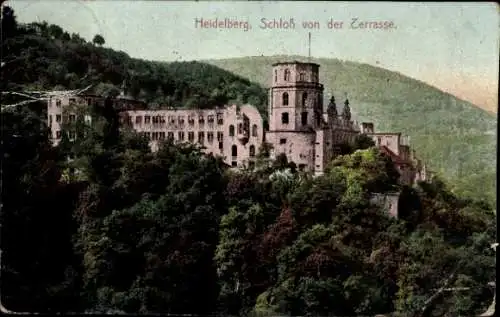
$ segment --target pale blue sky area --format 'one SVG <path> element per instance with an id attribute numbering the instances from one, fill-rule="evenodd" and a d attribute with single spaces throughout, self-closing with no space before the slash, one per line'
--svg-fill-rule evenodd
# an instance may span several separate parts
<path id="1" fill-rule="evenodd" d="M 428 82 L 444 89 L 467 90 L 464 85 L 474 81 L 475 92 L 482 89 L 497 93 L 499 46 L 499 22 L 497 5 L 493 3 L 446 3 L 286 2 L 225 2 L 85 0 L 61 1 L 10 0 L 6 3 L 13 7 L 19 20 L 25 22 L 46 20 L 59 25 L 71 32 L 76 32 L 89 40 L 97 33 L 102 34 L 108 47 L 124 51 L 133 57 L 164 61 L 209 59 L 263 55 L 308 55 L 307 36 L 309 31 L 302 28 L 301 21 L 314 20 L 320 22 L 320 30 L 312 30 L 312 56 L 317 57 L 330 57 L 367 63 L 393 70 Z M 196 18 L 211 19 L 226 18 L 248 21 L 253 29 L 246 31 L 239 29 L 202 29 L 194 27 Z M 393 21 L 396 28 L 385 30 L 349 29 L 353 18 L 363 21 Z M 296 26 L 294 30 L 261 29 L 261 18 L 288 20 L 293 17 Z M 330 18 L 344 22 L 342 29 L 327 29 L 327 23 Z"/>

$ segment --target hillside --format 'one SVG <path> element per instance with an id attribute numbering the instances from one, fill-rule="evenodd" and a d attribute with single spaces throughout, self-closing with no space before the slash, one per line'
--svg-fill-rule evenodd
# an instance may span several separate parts
<path id="1" fill-rule="evenodd" d="M 468 102 L 459 99 L 424 83 L 395 72 L 365 64 L 322 58 L 310 60 L 320 64 L 320 79 L 325 87 L 325 99 L 332 93 L 339 99 L 344 99 L 346 92 L 350 100 L 353 115 L 359 121 L 374 121 L 377 131 L 400 131 L 410 136 L 412 144 L 420 157 L 426 161 L 432 170 L 442 173 L 455 184 L 458 191 L 474 195 L 487 195 L 488 199 L 495 199 L 496 161 L 496 117 Z M 271 66 L 274 62 L 286 60 L 306 60 L 298 56 L 274 56 L 272 57 L 252 57 L 205 61 L 211 64 L 244 77 L 265 87 L 269 87 L 271 78 Z"/>
<path id="2" fill-rule="evenodd" d="M 221 158 L 203 154 L 197 146 L 164 140 L 158 151 L 152 152 L 146 137 L 120 129 L 117 113 L 110 107 L 89 107 L 92 124 L 86 124 L 83 115 L 62 124 L 62 141 L 54 147 L 48 136 L 45 101 L 5 108 L 5 104 L 14 101 L 3 98 L 0 151 L 3 157 L 1 173 L 2 309 L 7 312 L 116 314 L 242 316 L 406 316 L 410 317 L 479 316 L 495 299 L 494 290 L 488 284 L 496 279 L 495 251 L 489 246 L 496 240 L 496 218 L 491 204 L 453 194 L 439 176 L 412 188 L 398 184 L 398 173 L 389 158 L 366 142 L 360 142 L 330 163 L 324 175 L 312 178 L 300 172 L 283 155 L 272 161 L 262 151 L 256 158 L 256 170 L 228 169 Z M 199 106 L 200 94 L 215 104 L 230 96 L 251 100 L 265 91 L 260 86 L 215 66 L 202 63 L 164 64 L 133 59 L 122 53 L 100 47 L 105 39 L 96 37 L 92 44 L 55 26 L 40 26 L 30 30 L 17 27 L 12 9 L 3 7 L 0 40 L 3 49 L 1 89 L 79 87 L 87 82 L 96 83 L 101 93 L 114 94 L 124 77 L 130 79 L 132 92 L 156 107 L 163 97 L 183 106 Z M 389 194 L 400 190 L 398 217 L 387 215 L 387 208 L 373 201 L 373 194 Z M 435 292 L 443 287 L 466 288 L 464 292 Z M 75 140 L 69 138 L 69 131 L 78 132 Z"/>
<path id="3" fill-rule="evenodd" d="M 2 90 L 43 89 L 79 89 L 91 84 L 97 85 L 93 92 L 100 94 L 117 94 L 122 83 L 126 78 L 131 96 L 147 101 L 153 109 L 165 105 L 176 107 L 210 107 L 235 102 L 247 102 L 256 105 L 266 118 L 266 92 L 272 63 L 285 59 L 300 59 L 300 57 L 253 57 L 202 62 L 178 62 L 170 63 L 141 60 L 85 40 L 77 34 L 69 34 L 56 25 L 49 25 L 44 22 L 20 26 L 17 36 L 6 39 L 3 49 L 3 60 L 8 61 L 3 69 L 7 79 L 0 84 Z M 433 170 L 440 172 L 449 178 L 459 192 L 493 200 L 495 196 L 495 170 L 496 120 L 494 116 L 468 103 L 420 82 L 390 71 L 368 65 L 330 59 L 315 59 L 321 66 L 321 80 L 325 86 L 325 99 L 332 92 L 341 100 L 347 92 L 352 105 L 352 111 L 359 121 L 369 120 L 374 122 L 378 131 L 401 131 L 411 136 L 413 146 Z M 4 104 L 10 101 L 3 99 Z"/>
<path id="4" fill-rule="evenodd" d="M 163 63 L 132 58 L 123 52 L 116 51 L 86 40 L 74 33 L 70 35 L 57 25 L 50 25 L 45 22 L 19 26 L 17 36 L 5 39 L 1 58 L 7 62 L 3 70 L 7 77 L 0 85 L 3 90 L 42 89 L 79 89 L 94 84 L 91 93 L 117 95 L 121 85 L 126 80 L 128 93 L 135 98 L 145 101 L 153 108 L 167 105 L 171 107 L 193 107 L 202 108 L 218 106 L 233 102 L 240 103 L 264 104 L 266 99 L 265 91 L 258 85 L 229 72 L 208 64 L 196 62 Z"/>

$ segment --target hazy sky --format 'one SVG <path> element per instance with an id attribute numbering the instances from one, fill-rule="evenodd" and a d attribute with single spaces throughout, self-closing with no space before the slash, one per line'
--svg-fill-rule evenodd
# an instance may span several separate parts
<path id="1" fill-rule="evenodd" d="M 124 51 L 133 57 L 164 61 L 209 59 L 263 55 L 308 55 L 307 35 L 310 30 L 312 36 L 311 55 L 315 57 L 330 57 L 367 63 L 400 72 L 411 77 L 423 80 L 482 106 L 496 108 L 498 85 L 499 35 L 499 10 L 495 3 L 442 3 L 290 2 L 266 1 L 258 2 L 208 1 L 200 2 L 182 1 L 149 1 L 85 0 L 61 1 L 11 0 L 6 3 L 13 7 L 19 20 L 25 22 L 46 20 L 91 40 L 97 32 L 105 37 L 107 46 Z M 247 31 L 235 29 L 196 28 L 195 19 L 209 20 L 214 18 L 248 21 L 252 28 Z M 391 21 L 395 27 L 384 30 L 366 29 L 350 29 L 354 17 L 359 21 Z M 262 29 L 262 18 L 269 21 L 282 19 L 288 21 L 293 18 L 295 23 L 295 29 Z M 309 30 L 302 28 L 302 21 L 319 21 L 320 29 Z M 341 29 L 328 29 L 327 21 L 344 21 Z"/>

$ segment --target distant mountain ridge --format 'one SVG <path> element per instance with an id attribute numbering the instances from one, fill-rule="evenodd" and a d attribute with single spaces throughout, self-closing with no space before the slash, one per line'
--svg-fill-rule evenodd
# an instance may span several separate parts
<path id="1" fill-rule="evenodd" d="M 325 85 L 325 99 L 329 98 L 329 94 L 334 94 L 339 104 L 348 96 L 354 118 L 360 121 L 373 121 L 377 131 L 400 131 L 410 136 L 412 145 L 416 150 L 418 155 L 428 163 L 430 168 L 444 175 L 454 183 L 457 191 L 475 196 L 484 196 L 491 200 L 495 199 L 496 163 L 496 136 L 497 120 L 495 115 L 476 106 L 419 80 L 413 79 L 402 74 L 367 64 L 326 58 L 311 58 L 310 61 L 320 64 L 320 81 Z M 258 56 L 202 61 L 239 75 L 266 88 L 270 86 L 271 75 L 271 65 L 276 62 L 287 60 L 308 61 L 307 57 L 299 56 Z"/>

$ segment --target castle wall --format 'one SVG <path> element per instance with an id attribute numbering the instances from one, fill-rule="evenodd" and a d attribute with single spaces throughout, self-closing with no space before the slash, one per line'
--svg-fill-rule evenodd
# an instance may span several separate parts
<path id="1" fill-rule="evenodd" d="M 333 158 L 334 153 L 333 152 L 333 148 L 332 135 L 331 130 L 327 129 L 321 129 L 316 131 L 315 150 L 315 165 L 314 167 L 315 175 L 322 175 L 327 165 Z"/>
<path id="2" fill-rule="evenodd" d="M 401 133 L 367 133 L 367 136 L 371 137 L 377 147 L 384 146 L 388 148 L 397 155 L 400 155 L 400 145 Z"/>
<path id="3" fill-rule="evenodd" d="M 396 218 L 398 218 L 398 213 L 400 193 L 387 193 L 385 194 L 374 194 L 371 199 L 371 202 L 383 208 L 384 211 L 390 216 Z"/>
<path id="4" fill-rule="evenodd" d="M 315 165 L 315 145 L 316 133 L 312 132 L 308 133 L 302 132 L 287 132 L 283 131 L 277 132 L 270 131 L 266 133 L 266 142 L 270 143 L 273 148 L 271 158 L 276 158 L 280 153 L 284 153 L 287 157 L 288 161 L 292 161 L 296 164 L 298 168 L 310 171 L 314 171 Z"/>
<path id="5" fill-rule="evenodd" d="M 253 160 L 256 155 L 263 140 L 264 134 L 262 117 L 255 107 L 248 105 L 241 106 L 239 110 L 235 105 L 230 107 L 218 109 L 181 109 L 163 110 L 129 111 L 125 112 L 130 117 L 129 122 L 134 130 L 143 134 L 151 140 L 150 144 L 153 150 L 157 150 L 159 141 L 169 138 L 180 143 L 187 142 L 196 143 L 204 147 L 203 152 L 222 156 L 226 163 L 233 166 L 241 166 Z"/>

